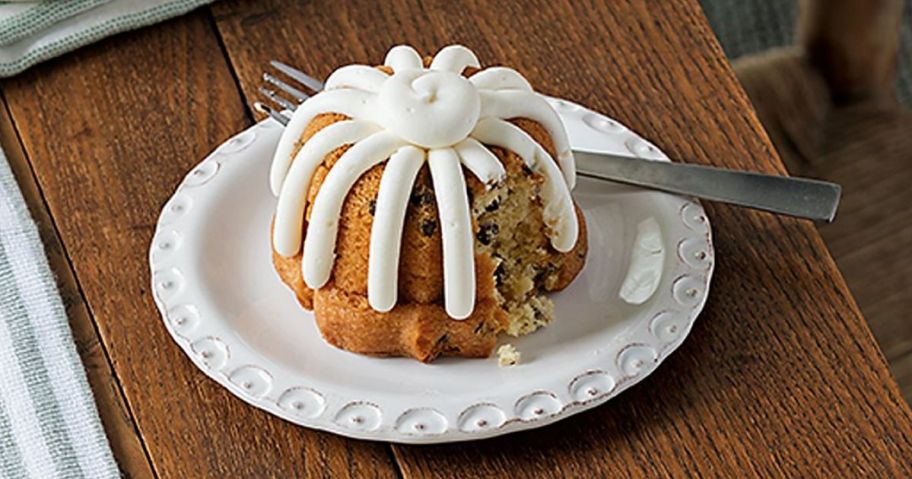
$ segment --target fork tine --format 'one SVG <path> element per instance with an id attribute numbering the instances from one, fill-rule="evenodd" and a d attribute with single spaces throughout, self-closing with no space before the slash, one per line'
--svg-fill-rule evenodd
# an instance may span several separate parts
<path id="1" fill-rule="evenodd" d="M 273 67 L 311 89 L 318 92 L 324 89 L 324 84 L 320 81 L 280 61 L 273 60 L 269 62 Z"/>
<path id="2" fill-rule="evenodd" d="M 267 88 L 263 87 L 259 87 L 258 91 L 267 98 L 274 103 L 287 110 L 293 111 L 297 108 L 297 104 L 281 96 L 276 92 Z"/>
<path id="3" fill-rule="evenodd" d="M 311 96 L 310 95 L 295 87 L 268 73 L 264 73 L 263 76 L 264 81 L 291 95 L 300 102 L 302 102 Z"/>
<path id="4" fill-rule="evenodd" d="M 254 103 L 254 108 L 259 111 L 266 114 L 284 126 L 287 125 L 290 120 L 288 117 L 277 111 L 268 105 L 258 101 Z"/>

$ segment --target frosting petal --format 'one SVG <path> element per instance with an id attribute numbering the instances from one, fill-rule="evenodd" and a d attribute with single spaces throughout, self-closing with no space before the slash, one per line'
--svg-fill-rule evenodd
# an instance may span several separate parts
<path id="1" fill-rule="evenodd" d="M 433 149 L 427 155 L 437 203 L 442 240 L 445 308 L 448 315 L 455 319 L 464 319 L 471 315 L 475 302 L 474 243 L 467 192 L 464 178 L 457 154 L 453 149 Z"/>
<path id="2" fill-rule="evenodd" d="M 325 82 L 325 89 L 330 90 L 344 88 L 349 88 L 366 91 L 374 93 L 378 92 L 382 84 L 389 76 L 384 72 L 376 68 L 364 65 L 349 65 L 340 68 L 333 72 Z"/>
<path id="3" fill-rule="evenodd" d="M 568 187 L 559 169 L 548 153 L 523 130 L 509 122 L 493 118 L 483 118 L 471 135 L 483 143 L 500 147 L 513 151 L 524 159 L 528 165 L 545 177 L 541 193 L 544 206 L 544 219 L 548 227 L 552 246 L 559 252 L 570 252 L 578 240 L 579 228 L 572 198 Z"/>
<path id="4" fill-rule="evenodd" d="M 414 181 L 425 160 L 425 151 L 413 146 L 404 146 L 391 156 L 385 167 L 377 195 L 374 219 L 372 224 L 369 251 L 368 286 L 368 300 L 371 307 L 383 313 L 390 310 L 397 304 L 398 272 L 403 227 Z"/>
<path id="5" fill-rule="evenodd" d="M 324 157 L 340 146 L 355 143 L 376 132 L 378 128 L 370 122 L 353 120 L 334 123 L 320 130 L 304 144 L 295 157 L 279 195 L 273 231 L 273 248 L 281 255 L 287 257 L 294 256 L 300 250 L 303 233 L 304 213 L 306 208 L 308 192 L 313 174 L 323 161 Z"/>
<path id="6" fill-rule="evenodd" d="M 342 207 L 349 191 L 358 179 L 372 167 L 385 160 L 405 143 L 389 132 L 378 132 L 355 144 L 344 153 L 329 171 L 320 188 L 314 202 L 307 234 L 304 240 L 302 267 L 305 283 L 312 289 L 319 289 L 329 280 L 335 256 L 334 252 L 339 221 Z"/>
<path id="7" fill-rule="evenodd" d="M 505 168 L 498 158 L 489 150 L 476 140 L 472 138 L 467 138 L 453 147 L 457 153 L 463 165 L 469 170 L 483 183 L 490 185 L 503 180 L 506 175 Z"/>
<path id="8" fill-rule="evenodd" d="M 306 128 L 317 115 L 324 113 L 338 113 L 354 118 L 370 121 L 373 117 L 371 106 L 372 94 L 360 90 L 343 89 L 324 91 L 308 99 L 297 108 L 285 128 L 278 143 L 271 167 L 270 176 L 270 184 L 273 194 L 278 196 L 281 190 L 282 184 L 292 160 L 292 151 Z"/>
<path id="9" fill-rule="evenodd" d="M 489 91 L 481 90 L 480 94 L 482 107 L 481 116 L 505 119 L 520 118 L 526 118 L 540 123 L 550 135 L 555 145 L 558 155 L 557 159 L 566 182 L 572 190 L 575 185 L 575 164 L 567 135 L 562 122 L 558 115 L 546 100 L 535 93 L 517 90 L 509 90 Z"/>
<path id="10" fill-rule="evenodd" d="M 534 90 L 525 78 L 514 69 L 506 67 L 491 67 L 473 74 L 469 79 L 476 87 L 482 90 L 496 90 L 513 89 L 531 92 Z"/>
<path id="11" fill-rule="evenodd" d="M 468 66 L 479 68 L 480 64 L 477 58 L 473 52 L 467 48 L 461 45 L 450 45 L 440 50 L 433 59 L 430 68 L 431 70 L 446 71 L 450 71 L 456 73 L 461 73 Z"/>
<path id="12" fill-rule="evenodd" d="M 390 67 L 396 72 L 411 69 L 423 69 L 423 60 L 416 50 L 410 46 L 404 45 L 399 45 L 394 47 L 388 52 L 383 65 Z"/>

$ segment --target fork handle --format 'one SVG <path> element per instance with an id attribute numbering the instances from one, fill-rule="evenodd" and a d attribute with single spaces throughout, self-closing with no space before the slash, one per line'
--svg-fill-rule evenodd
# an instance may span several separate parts
<path id="1" fill-rule="evenodd" d="M 737 205 L 760 210 L 802 218 L 830 222 L 834 219 L 840 198 L 841 188 L 838 184 L 815 180 L 762 174 L 697 165 L 648 160 L 601 153 L 575 151 L 576 166 L 579 175 Z"/>

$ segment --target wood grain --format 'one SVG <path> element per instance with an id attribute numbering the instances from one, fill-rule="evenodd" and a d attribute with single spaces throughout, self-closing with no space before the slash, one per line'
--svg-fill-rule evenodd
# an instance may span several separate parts
<path id="1" fill-rule="evenodd" d="M 907 314 L 912 306 L 912 233 L 912 211 L 908 207 L 912 199 L 912 171 L 909 167 L 912 156 L 912 111 L 895 108 L 886 109 L 865 105 L 836 108 L 828 114 L 825 129 L 825 146 L 812 163 L 813 168 L 829 180 L 838 182 L 844 186 L 842 221 L 822 226 L 820 230 L 848 281 L 907 399 L 912 401 L 912 327 Z"/>
<path id="2" fill-rule="evenodd" d="M 912 200 L 912 170 L 908 167 L 912 153 L 912 112 L 895 102 L 884 104 L 884 98 L 871 97 L 851 104 L 835 104 L 828 84 L 808 60 L 804 50 L 796 47 L 771 51 L 739 59 L 734 67 L 763 124 L 792 174 L 827 179 L 843 186 L 843 194 L 837 222 L 819 226 L 819 231 L 844 275 L 907 400 L 912 402 L 912 325 L 906 315 L 912 308 L 912 252 L 907 245 L 912 245 L 912 211 L 907 206 Z"/>
<path id="3" fill-rule="evenodd" d="M 431 447 L 393 447 L 404 475 L 409 477 L 512 476 L 520 477 L 709 475 L 714 476 L 910 476 L 911 416 L 838 270 L 812 224 L 711 204 L 718 264 L 712 295 L 689 340 L 652 377 L 608 405 L 540 430 L 482 442 Z M 248 102 L 252 102 L 262 68 L 271 57 L 287 61 L 324 78 L 337 65 L 353 62 L 378 62 L 391 44 L 410 43 L 430 54 L 452 41 L 470 45 L 487 64 L 508 63 L 520 69 L 541 91 L 573 99 L 617 118 L 654 141 L 673 157 L 699 163 L 778 173 L 785 173 L 695 2 L 627 2 L 385 2 L 381 4 L 313 2 L 291 5 L 280 2 L 221 2 L 213 6 L 219 30 Z"/>
<path id="4" fill-rule="evenodd" d="M 78 285 L 52 219 L 36 182 L 33 172 L 20 142 L 12 120 L 4 101 L 0 113 L 0 144 L 26 201 L 32 217 L 36 223 L 68 317 L 71 330 L 93 394 L 104 429 L 121 472 L 127 477 L 136 479 L 153 477 L 152 467 L 131 413 L 126 406 L 119 380 L 113 370 L 106 350 L 100 339 L 95 325 Z"/>
<path id="5" fill-rule="evenodd" d="M 287 60 L 323 77 L 341 63 L 378 61 L 390 45 L 406 41 L 430 53 L 456 40 L 472 46 L 486 63 L 512 63 L 544 92 L 567 97 L 612 115 L 653 140 L 672 156 L 694 162 L 774 172 L 784 172 L 694 1 L 673 2 L 617 1 L 607 5 L 579 2 L 363 2 L 221 2 L 213 5 L 221 46 L 205 10 L 152 28 L 122 35 L 37 68 L 2 85 L 27 156 L 126 397 L 157 474 L 163 477 L 392 477 L 398 466 L 406 477 L 512 476 L 517 477 L 686 476 L 836 476 L 909 477 L 912 418 L 820 237 L 810 224 L 724 207 L 711 207 L 718 261 L 712 296 L 690 339 L 653 376 L 609 404 L 543 429 L 482 442 L 430 447 L 394 446 L 395 465 L 384 444 L 353 441 L 296 427 L 242 403 L 196 371 L 170 339 L 149 296 L 146 253 L 160 207 L 189 168 L 223 140 L 250 123 L 243 102 L 250 102 L 263 65 L 271 58 Z M 245 95 L 238 93 L 229 62 Z"/>
<path id="6" fill-rule="evenodd" d="M 110 358 L 123 385 L 128 405 L 149 451 L 156 473 L 162 477 L 291 477 L 302 475 L 341 477 L 388 477 L 395 475 L 387 445 L 347 441 L 335 436 L 295 427 L 244 404 L 196 370 L 167 334 L 149 293 L 148 246 L 160 208 L 188 169 L 224 140 L 250 123 L 206 10 L 155 27 L 116 37 L 26 72 L 2 85 L 27 155 Z"/>

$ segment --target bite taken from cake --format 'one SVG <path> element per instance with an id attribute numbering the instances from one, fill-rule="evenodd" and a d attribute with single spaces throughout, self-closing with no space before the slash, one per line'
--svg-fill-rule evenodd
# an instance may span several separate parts
<path id="1" fill-rule="evenodd" d="M 585 221 L 570 192 L 575 182 L 574 164 L 566 133 L 558 115 L 516 70 L 504 67 L 481 68 L 476 56 L 464 46 L 454 45 L 442 49 L 432 58 L 422 58 L 411 46 L 391 48 L 382 66 L 350 65 L 338 69 L 327 79 L 325 89 L 297 107 L 277 146 L 270 173 L 270 185 L 278 200 L 272 228 L 272 261 L 283 282 L 290 287 L 303 307 L 312 309 L 323 338 L 335 346 L 361 354 L 410 357 L 427 362 L 439 356 L 489 357 L 501 334 L 517 336 L 532 333 L 552 320 L 554 306 L 546 294 L 566 288 L 583 268 L 587 250 Z"/>

